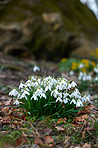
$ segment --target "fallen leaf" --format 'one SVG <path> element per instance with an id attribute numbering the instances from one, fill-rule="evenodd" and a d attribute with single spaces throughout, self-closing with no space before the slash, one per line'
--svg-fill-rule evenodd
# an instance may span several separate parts
<path id="1" fill-rule="evenodd" d="M 45 143 L 49 145 L 51 148 L 54 144 L 54 140 L 51 136 L 47 135 L 45 137 Z"/>
<path id="2" fill-rule="evenodd" d="M 2 112 L 7 113 L 9 112 L 9 107 L 3 107 L 1 110 Z"/>
<path id="3" fill-rule="evenodd" d="M 5 117 L 3 117 L 1 121 L 1 122 L 3 125 L 10 124 L 11 120 L 9 116 Z"/>
<path id="4" fill-rule="evenodd" d="M 83 115 L 79 117 L 76 117 L 72 120 L 75 122 L 80 124 L 82 122 L 86 122 L 86 119 L 88 119 L 88 115 Z"/>
<path id="5" fill-rule="evenodd" d="M 8 100 L 5 104 L 6 105 L 11 105 L 12 104 L 12 100 L 14 99 L 12 99 Z"/>
<path id="6" fill-rule="evenodd" d="M 67 119 L 65 118 L 59 118 L 57 122 L 58 124 L 61 123 L 66 123 Z"/>
<path id="7" fill-rule="evenodd" d="M 26 143 L 27 141 L 27 139 L 25 135 L 23 135 L 17 139 L 15 143 L 15 146 L 19 147 L 20 146 Z"/>
<path id="8" fill-rule="evenodd" d="M 59 126 L 55 126 L 55 127 L 58 131 L 62 132 L 67 131 L 65 129 Z"/>
<path id="9" fill-rule="evenodd" d="M 81 147 L 84 148 L 91 148 L 91 145 L 86 143 Z"/>
<path id="10" fill-rule="evenodd" d="M 16 109 L 12 108 L 10 114 L 8 115 L 12 115 L 16 118 L 19 118 L 24 120 L 24 119 L 26 116 L 26 114 L 25 114 L 23 109 L 22 108 L 18 109 Z"/>

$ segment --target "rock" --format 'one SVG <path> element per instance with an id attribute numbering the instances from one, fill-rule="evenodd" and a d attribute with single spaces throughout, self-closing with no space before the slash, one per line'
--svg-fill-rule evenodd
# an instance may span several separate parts
<path id="1" fill-rule="evenodd" d="M 98 40 L 98 22 L 95 17 L 91 10 L 88 9 L 86 5 L 82 4 L 79 0 L 60 0 L 62 1 L 52 0 L 47 1 L 45 0 L 27 0 L 29 1 L 24 0 L 20 1 L 21 0 L 17 0 L 17 2 L 13 0 L 10 1 L 6 0 L 6 4 L 2 4 L 0 8 L 0 51 L 2 51 L 6 54 L 16 55 L 21 57 L 28 58 L 44 59 L 49 60 L 54 60 L 56 61 L 60 59 L 60 58 L 72 56 L 74 57 L 78 56 L 79 57 L 83 56 L 88 57 L 91 50 L 95 48 L 97 46 Z"/>

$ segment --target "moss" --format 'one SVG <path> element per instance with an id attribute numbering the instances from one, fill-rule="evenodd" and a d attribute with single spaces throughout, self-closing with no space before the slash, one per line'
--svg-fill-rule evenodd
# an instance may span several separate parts
<path id="1" fill-rule="evenodd" d="M 0 146 L 2 146 L 2 147 L 3 148 L 3 146 L 5 143 L 12 145 L 14 145 L 17 139 L 18 138 L 23 134 L 19 131 L 14 131 L 12 132 L 11 133 L 4 136 L 1 135 L 0 140 Z"/>

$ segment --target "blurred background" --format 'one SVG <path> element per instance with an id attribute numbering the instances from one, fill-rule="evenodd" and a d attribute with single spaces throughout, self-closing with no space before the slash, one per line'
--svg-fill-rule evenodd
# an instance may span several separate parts
<path id="1" fill-rule="evenodd" d="M 16 0 L 18 1 L 12 0 L 0 0 L 0 51 L 5 55 L 9 55 L 16 56 L 29 59 L 40 60 L 54 61 L 58 61 L 62 58 L 66 57 L 85 58 L 89 57 L 91 51 L 98 47 L 98 0 Z"/>

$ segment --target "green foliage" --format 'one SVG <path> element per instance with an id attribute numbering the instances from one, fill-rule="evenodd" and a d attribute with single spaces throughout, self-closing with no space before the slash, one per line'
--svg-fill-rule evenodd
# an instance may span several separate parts
<path id="1" fill-rule="evenodd" d="M 0 144 L 3 148 L 3 144 L 6 143 L 13 145 L 17 139 L 18 138 L 23 134 L 19 131 L 14 131 L 12 132 L 11 133 L 1 137 L 0 140 Z"/>

